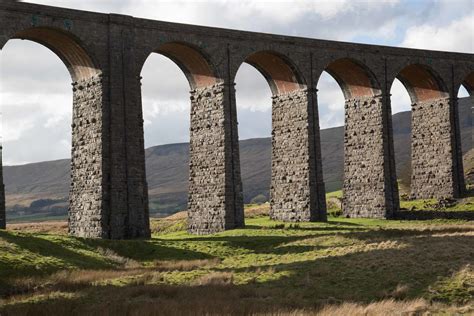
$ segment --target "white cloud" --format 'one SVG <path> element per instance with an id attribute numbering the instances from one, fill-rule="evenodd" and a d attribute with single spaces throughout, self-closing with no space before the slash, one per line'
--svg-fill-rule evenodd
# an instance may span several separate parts
<path id="1" fill-rule="evenodd" d="M 320 125 L 321 129 L 344 125 L 344 107 L 345 99 L 342 91 L 335 79 L 326 72 L 323 72 L 319 79 L 317 86 L 318 92 L 318 105 Z"/>
<path id="2" fill-rule="evenodd" d="M 222 0 L 207 1 L 109 0 L 27 0 L 31 2 L 102 12 L 111 12 L 168 21 L 308 37 L 391 45 L 448 50 L 473 52 L 473 0 L 406 1 L 340 0 L 253 1 L 247 0 L 238 1 Z M 59 58 L 46 48 L 32 42 L 15 40 L 9 41 L 0 54 L 0 100 L 3 107 L 5 154 L 6 161 L 14 163 L 63 158 L 70 156 L 70 131 L 72 103 L 71 78 Z M 173 62 L 162 56 L 154 54 L 147 60 L 142 73 L 142 88 L 146 146 L 174 142 L 189 141 L 189 85 L 183 73 Z M 271 92 L 267 82 L 253 67 L 243 64 L 236 77 L 237 104 L 240 136 L 246 138 L 269 136 L 271 128 Z M 320 124 L 322 128 L 341 125 L 344 121 L 344 100 L 342 92 L 335 81 L 328 75 L 322 77 L 318 85 Z M 409 109 L 409 99 L 405 90 L 399 83 L 395 82 L 392 88 L 392 113 Z"/>
<path id="3" fill-rule="evenodd" d="M 339 13 L 351 9 L 350 1 L 348 0 L 317 1 L 307 0 L 285 1 L 278 0 L 268 1 L 251 1 L 247 0 L 231 4 L 234 10 L 240 18 L 248 18 L 248 16 L 258 16 L 265 19 L 272 20 L 279 23 L 290 23 L 295 21 L 305 15 L 310 14 L 315 14 L 324 19 L 328 19 L 334 17 Z"/>
<path id="4" fill-rule="evenodd" d="M 411 101 L 408 92 L 401 82 L 397 79 L 396 78 L 392 85 L 390 93 L 391 93 L 391 102 L 392 114 L 393 114 L 404 111 L 411 111 Z"/>
<path id="5" fill-rule="evenodd" d="M 469 97 L 469 93 L 465 87 L 463 86 L 461 86 L 458 92 L 458 97 L 461 98 L 465 97 Z"/>
<path id="6" fill-rule="evenodd" d="M 272 101 L 271 97 L 272 93 L 269 85 L 265 78 L 254 67 L 244 63 L 239 69 L 236 76 L 235 81 L 237 111 L 248 110 L 255 113 L 256 111 L 263 112 L 271 110 Z"/>
<path id="7" fill-rule="evenodd" d="M 454 21 L 447 25 L 433 25 L 430 23 L 412 27 L 407 29 L 405 38 L 401 45 L 406 47 L 427 49 L 473 53 L 474 51 L 474 12 L 458 20 Z"/>

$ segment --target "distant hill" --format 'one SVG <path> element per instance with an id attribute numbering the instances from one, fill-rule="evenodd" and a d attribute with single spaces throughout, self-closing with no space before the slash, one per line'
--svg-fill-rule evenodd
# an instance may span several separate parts
<path id="1" fill-rule="evenodd" d="M 69 159 L 14 166 L 4 166 L 4 181 L 6 186 L 8 218 L 18 218 L 62 216 L 66 214 L 69 185 Z M 189 147 L 187 143 L 151 147 L 146 150 L 146 163 L 151 213 L 157 215 L 169 214 L 186 208 L 187 198 L 188 164 Z M 256 196 L 262 195 L 268 198 L 271 173 L 271 138 L 261 138 L 240 141 L 241 163 L 245 203 L 249 203 Z M 321 139 L 324 177 L 327 192 L 338 190 L 342 187 L 343 161 L 343 126 L 321 130 Z M 397 173 L 402 183 L 402 190 L 409 186 L 410 174 L 410 154 L 411 112 L 403 112 L 393 115 L 394 142 L 396 157 Z M 462 146 L 464 154 L 471 149 L 473 131 L 469 99 L 460 99 L 460 123 L 462 134 Z M 474 164 L 472 160 L 474 155 L 471 153 L 465 165 L 471 169 Z"/>

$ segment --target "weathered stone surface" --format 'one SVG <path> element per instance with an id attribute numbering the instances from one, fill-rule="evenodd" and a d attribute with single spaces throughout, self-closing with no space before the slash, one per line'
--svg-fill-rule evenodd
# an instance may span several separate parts
<path id="1" fill-rule="evenodd" d="M 84 237 L 107 238 L 109 233 L 109 212 L 106 193 L 103 189 L 105 182 L 103 171 L 103 125 L 102 80 L 101 76 L 73 83 L 73 109 L 71 167 L 71 181 L 69 215 L 69 233 L 75 236 Z"/>
<path id="2" fill-rule="evenodd" d="M 188 209 L 188 231 L 197 234 L 207 234 L 243 226 L 243 209 L 241 188 L 236 196 L 235 186 L 241 187 L 239 170 L 233 177 L 233 168 L 238 167 L 232 164 L 232 145 L 235 140 L 232 136 L 232 121 L 234 117 L 230 115 L 228 89 L 224 84 L 218 84 L 208 87 L 191 90 L 190 158 L 189 192 Z"/>
<path id="3" fill-rule="evenodd" d="M 398 209 L 398 201 L 393 201 L 386 193 L 391 189 L 391 177 L 387 175 L 389 162 L 385 160 L 387 148 L 385 142 L 387 138 L 387 129 L 384 117 L 384 108 L 381 95 L 373 97 L 362 97 L 345 101 L 345 129 L 343 203 L 343 211 L 346 216 L 355 217 L 363 217 L 384 218 L 391 217 L 394 211 Z"/>
<path id="4" fill-rule="evenodd" d="M 453 108 L 449 98 L 445 98 L 421 102 L 412 104 L 412 170 L 411 193 L 412 197 L 418 199 L 441 198 L 449 198 L 459 196 L 459 187 L 464 185 L 460 184 L 455 171 L 456 157 L 456 151 L 454 139 L 455 131 L 455 127 L 451 118 Z"/>
<path id="5" fill-rule="evenodd" d="M 308 90 L 304 89 L 285 94 L 274 96 L 272 106 L 272 172 L 270 210 L 270 218 L 277 220 L 297 222 L 304 221 L 326 220 L 325 199 L 317 199 L 317 184 L 315 177 L 315 152 L 313 139 L 314 135 L 310 136 L 313 132 L 312 126 L 313 122 L 309 110 Z"/>

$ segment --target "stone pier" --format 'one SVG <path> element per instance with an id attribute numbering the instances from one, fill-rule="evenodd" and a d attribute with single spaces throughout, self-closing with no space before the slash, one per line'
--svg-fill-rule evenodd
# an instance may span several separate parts
<path id="1" fill-rule="evenodd" d="M 462 151 L 456 145 L 456 138 L 460 138 L 456 131 L 457 125 L 454 119 L 455 115 L 454 111 L 457 111 L 455 104 L 448 98 L 442 98 L 423 101 L 412 104 L 412 166 L 411 197 L 417 199 L 424 199 L 437 198 L 437 199 L 458 197 L 462 194 L 464 186 L 464 176 L 462 172 L 462 160 L 458 162 L 457 157 L 462 157 Z"/>
<path id="2" fill-rule="evenodd" d="M 388 144 L 389 134 L 389 126 L 387 120 L 386 108 L 383 103 L 383 97 L 379 95 L 372 97 L 360 97 L 346 100 L 345 105 L 344 153 L 343 210 L 344 214 L 353 217 L 390 218 L 398 208 L 398 191 L 392 183 L 390 161 L 386 159 L 390 144 Z"/>
<path id="3" fill-rule="evenodd" d="M 272 170 L 270 210 L 270 218 L 277 220 L 294 222 L 309 221 L 326 221 L 326 209 L 325 200 L 317 191 L 324 191 L 324 185 L 321 178 L 316 178 L 316 152 L 320 151 L 319 143 L 315 146 L 314 124 L 311 105 L 307 88 L 274 96 L 272 104 Z"/>
<path id="4" fill-rule="evenodd" d="M 240 167 L 232 158 L 239 153 L 232 153 L 239 148 L 234 146 L 238 137 L 236 133 L 236 115 L 232 114 L 229 87 L 221 83 L 197 89 L 191 91 L 190 157 L 189 191 L 188 210 L 188 231 L 195 234 L 208 234 L 244 226 L 243 204 L 240 174 Z"/>

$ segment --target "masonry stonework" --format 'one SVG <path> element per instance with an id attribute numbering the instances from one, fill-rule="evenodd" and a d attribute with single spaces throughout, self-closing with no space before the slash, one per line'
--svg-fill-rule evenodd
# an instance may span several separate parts
<path id="1" fill-rule="evenodd" d="M 325 193 L 322 175 L 318 117 L 314 78 L 318 78 L 326 65 L 339 58 L 346 60 L 335 64 L 331 70 L 338 74 L 342 89 L 353 91 L 346 103 L 345 170 L 343 207 L 346 215 L 353 217 L 390 217 L 397 211 L 398 199 L 391 128 L 389 95 L 361 98 L 352 96 L 365 95 L 379 84 L 388 88 L 403 68 L 415 64 L 430 70 L 443 84 L 451 98 L 414 105 L 413 167 L 414 171 L 413 194 L 418 197 L 453 197 L 463 193 L 462 162 L 455 106 L 454 89 L 462 84 L 474 87 L 474 55 L 337 42 L 230 30 L 147 20 L 124 15 L 95 13 L 12 1 L 0 1 L 0 50 L 11 39 L 23 39 L 35 41 L 52 49 L 66 65 L 74 82 L 71 177 L 69 224 L 70 234 L 81 237 L 120 239 L 131 238 L 148 238 L 150 234 L 143 134 L 143 112 L 141 108 L 140 71 L 147 56 L 153 52 L 161 52 L 187 61 L 186 76 L 202 84 L 191 92 L 191 118 L 189 204 L 189 232 L 197 234 L 206 234 L 244 226 L 244 220 L 235 94 L 231 80 L 244 60 L 261 67 L 274 88 L 285 93 L 277 93 L 273 100 L 271 218 L 289 221 L 326 220 Z M 411 67 L 405 72 L 406 82 L 418 82 L 416 89 L 429 96 L 434 95 L 429 74 Z M 371 69 L 372 77 L 356 69 Z M 426 74 L 428 80 L 421 80 L 417 74 Z M 0 228 L 4 216 L 0 205 Z M 0 204 L 5 205 L 0 191 Z M 301 75 L 296 68 L 305 70 Z"/>
<path id="2" fill-rule="evenodd" d="M 272 172 L 270 210 L 270 218 L 277 220 L 297 222 L 305 221 L 326 220 L 325 202 L 311 197 L 317 197 L 317 184 L 314 178 L 315 172 L 315 162 L 314 150 L 309 150 L 314 144 L 310 135 L 313 123 L 309 114 L 309 107 L 308 92 L 306 88 L 288 93 L 274 96 L 272 104 Z"/>
<path id="3" fill-rule="evenodd" d="M 412 170 L 411 193 L 412 198 L 420 199 L 441 198 L 449 198 L 458 196 L 458 185 L 456 177 L 455 168 L 456 161 L 452 151 L 456 151 L 453 140 L 453 136 L 455 132 L 455 128 L 451 121 L 452 104 L 449 98 L 442 98 L 412 104 Z"/>
<path id="4" fill-rule="evenodd" d="M 197 88 L 191 92 L 190 156 L 189 194 L 188 207 L 188 229 L 191 233 L 200 234 L 208 234 L 239 227 L 243 227 L 243 208 L 241 192 L 236 195 L 235 185 L 241 187 L 240 179 L 236 179 L 232 169 L 236 167 L 232 162 L 232 117 L 229 110 L 230 103 L 228 87 L 221 83 L 209 87 Z"/>
<path id="5" fill-rule="evenodd" d="M 390 218 L 396 209 L 396 202 L 387 197 L 386 192 L 391 189 L 390 177 L 386 176 L 390 166 L 385 159 L 387 153 L 384 144 L 384 140 L 387 136 L 385 126 L 383 99 L 381 95 L 373 97 L 362 97 L 346 100 L 345 107 L 344 163 L 343 202 L 342 206 L 344 214 L 350 217 Z"/>
<path id="6" fill-rule="evenodd" d="M 107 197 L 103 187 L 105 181 L 103 169 L 103 137 L 104 127 L 103 122 L 102 77 L 94 77 L 73 83 L 73 111 L 71 165 L 71 179 L 69 215 L 69 233 L 75 236 L 84 237 L 107 238 L 109 233 L 109 210 L 107 206 Z"/>

